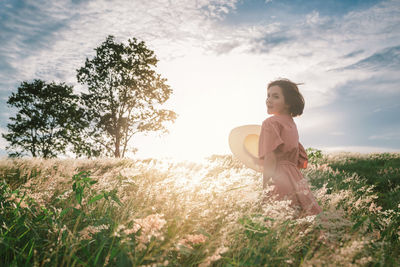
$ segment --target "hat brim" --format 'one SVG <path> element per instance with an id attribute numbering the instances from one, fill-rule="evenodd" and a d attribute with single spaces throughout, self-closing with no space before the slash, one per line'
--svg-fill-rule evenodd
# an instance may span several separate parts
<path id="1" fill-rule="evenodd" d="M 234 156 L 240 160 L 244 165 L 258 172 L 263 172 L 262 161 L 258 157 L 258 142 L 261 130 L 261 125 L 243 125 L 235 128 L 231 130 L 229 137 L 229 145 L 232 152 Z"/>

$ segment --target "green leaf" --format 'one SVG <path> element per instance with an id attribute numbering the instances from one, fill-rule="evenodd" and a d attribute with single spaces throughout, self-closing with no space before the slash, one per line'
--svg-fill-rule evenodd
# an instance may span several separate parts
<path id="1" fill-rule="evenodd" d="M 101 193 L 95 196 L 89 200 L 88 204 L 91 204 L 103 198 L 104 194 L 103 196 L 103 193 Z"/>
<path id="2" fill-rule="evenodd" d="M 82 194 L 78 193 L 76 195 L 76 200 L 77 200 L 80 205 L 82 201 Z"/>
<path id="3" fill-rule="evenodd" d="M 354 232 L 358 230 L 368 217 L 367 215 L 363 215 L 365 216 L 361 217 L 361 219 L 356 222 L 352 227 L 352 231 Z"/>
<path id="4" fill-rule="evenodd" d="M 64 209 L 63 209 L 60 214 L 59 217 L 61 218 L 72 208 L 68 207 Z"/>
<path id="5" fill-rule="evenodd" d="M 29 263 L 30 260 L 33 255 L 33 251 L 35 250 L 33 250 L 35 243 L 35 241 L 33 241 L 29 251 L 27 259 L 26 258 L 26 263 Z"/>
<path id="6" fill-rule="evenodd" d="M 85 177 L 84 179 L 83 177 L 83 182 L 87 183 L 91 181 L 91 178 L 89 177 Z"/>
<path id="7" fill-rule="evenodd" d="M 100 255 L 103 250 L 105 244 L 103 242 L 101 246 L 98 250 L 98 252 L 94 261 L 94 265 L 97 266 L 97 263 L 99 259 Z"/>
<path id="8" fill-rule="evenodd" d="M 110 260 L 112 260 L 120 251 L 121 250 L 117 247 L 112 247 L 111 253 L 110 256 Z"/>
<path id="9" fill-rule="evenodd" d="M 118 196 L 114 195 L 111 196 L 111 197 L 115 202 L 121 206 L 122 206 L 122 202 L 119 200 Z"/>
<path id="10" fill-rule="evenodd" d="M 30 229 L 27 229 L 25 232 L 18 236 L 18 239 L 20 239 L 30 231 Z"/>

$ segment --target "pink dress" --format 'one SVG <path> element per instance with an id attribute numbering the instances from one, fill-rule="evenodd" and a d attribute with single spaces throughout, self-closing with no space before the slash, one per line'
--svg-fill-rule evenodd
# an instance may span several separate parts
<path id="1" fill-rule="evenodd" d="M 307 155 L 303 147 L 299 142 L 298 130 L 293 118 L 289 115 L 275 115 L 266 119 L 262 124 L 259 142 L 259 158 L 263 159 L 268 152 L 274 151 L 277 161 L 275 173 L 272 179 L 274 187 L 273 193 L 277 195 L 279 199 L 288 199 L 292 200 L 292 204 L 301 207 L 302 213 L 306 215 L 312 215 L 320 213 L 322 210 L 316 201 L 307 183 L 299 169 L 307 167 L 308 160 Z"/>

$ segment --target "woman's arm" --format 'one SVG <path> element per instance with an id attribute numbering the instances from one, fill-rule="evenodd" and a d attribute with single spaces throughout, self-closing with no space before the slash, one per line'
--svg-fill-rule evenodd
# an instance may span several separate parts
<path id="1" fill-rule="evenodd" d="M 273 152 L 269 152 L 265 155 L 263 165 L 263 187 L 264 189 L 267 185 L 271 177 L 274 176 L 276 167 L 276 157 L 274 152 L 272 151 Z"/>

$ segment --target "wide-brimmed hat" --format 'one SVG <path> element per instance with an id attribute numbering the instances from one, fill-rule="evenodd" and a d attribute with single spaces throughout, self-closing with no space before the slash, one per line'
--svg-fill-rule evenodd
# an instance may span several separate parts
<path id="1" fill-rule="evenodd" d="M 233 155 L 237 158 L 248 167 L 256 171 L 261 172 L 263 171 L 263 167 L 262 162 L 258 157 L 258 146 L 261 129 L 261 125 L 243 125 L 235 128 L 231 130 L 229 137 L 229 145 Z"/>

